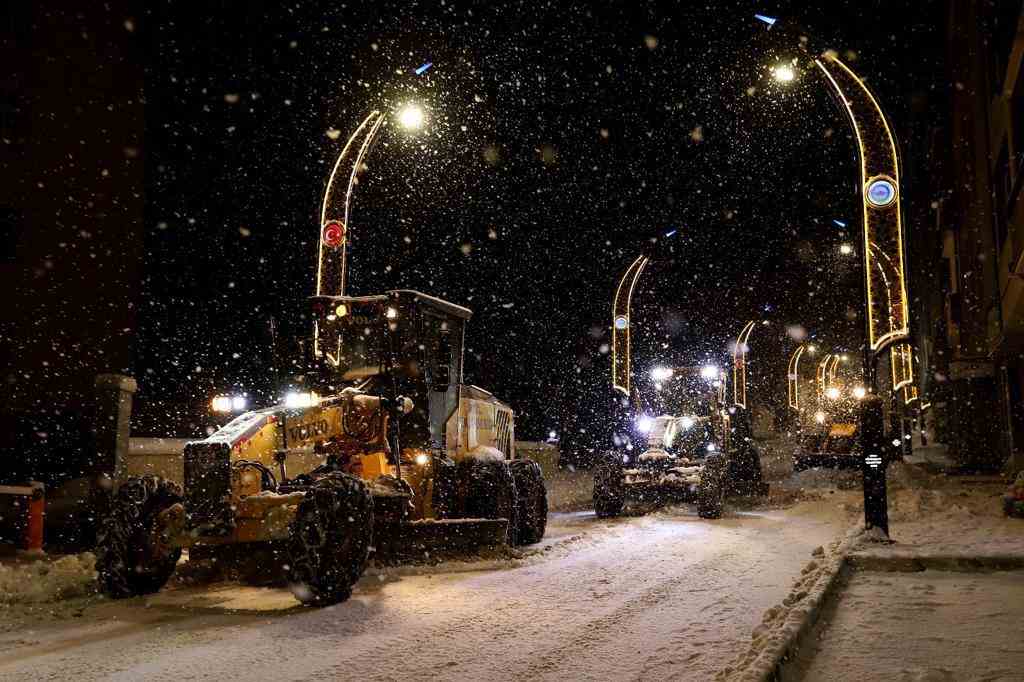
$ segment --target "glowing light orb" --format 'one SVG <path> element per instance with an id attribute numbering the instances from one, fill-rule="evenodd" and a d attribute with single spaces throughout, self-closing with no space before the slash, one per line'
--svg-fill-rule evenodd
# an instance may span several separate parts
<path id="1" fill-rule="evenodd" d="M 849 244 L 845 243 L 840 245 L 839 250 L 842 255 L 849 255 L 853 253 L 853 247 Z"/>
<path id="2" fill-rule="evenodd" d="M 211 402 L 211 407 L 212 411 L 222 413 L 230 412 L 232 408 L 232 401 L 230 396 L 215 396 Z"/>
<path id="3" fill-rule="evenodd" d="M 636 421 L 636 426 L 638 431 L 642 433 L 649 433 L 653 425 L 653 420 L 650 416 L 644 415 L 639 417 Z"/>
<path id="4" fill-rule="evenodd" d="M 673 376 L 673 369 L 666 367 L 653 367 L 650 373 L 652 378 L 658 381 L 665 381 Z"/>
<path id="5" fill-rule="evenodd" d="M 425 115 L 422 108 L 414 104 L 407 105 L 398 112 L 398 120 L 400 125 L 407 130 L 415 130 L 421 128 L 425 120 Z"/>
<path id="6" fill-rule="evenodd" d="M 617 330 L 625 330 L 629 324 L 628 319 L 624 316 L 620 316 L 615 318 L 614 325 Z"/>
<path id="7" fill-rule="evenodd" d="M 714 365 L 706 365 L 701 368 L 700 373 L 702 378 L 706 380 L 710 380 L 717 379 L 719 375 L 720 371 L 718 367 Z"/>
<path id="8" fill-rule="evenodd" d="M 879 178 L 870 182 L 867 189 L 867 200 L 872 206 L 882 208 L 890 205 L 896 200 L 896 189 L 894 185 L 890 180 L 883 178 Z"/>
<path id="9" fill-rule="evenodd" d="M 815 421 L 820 424 L 824 424 L 826 417 L 825 413 L 821 411 L 817 411 L 815 415 Z"/>
<path id="10" fill-rule="evenodd" d="M 866 389 L 862 386 L 856 386 L 853 390 L 853 395 L 856 399 L 861 400 L 866 396 Z"/>
<path id="11" fill-rule="evenodd" d="M 834 400 L 838 399 L 840 396 L 840 390 L 836 387 L 830 387 L 824 392 L 829 399 Z"/>
<path id="12" fill-rule="evenodd" d="M 773 78 L 778 82 L 783 83 L 787 83 L 791 82 L 796 78 L 796 74 L 793 68 L 787 64 L 780 64 L 771 69 Z"/>

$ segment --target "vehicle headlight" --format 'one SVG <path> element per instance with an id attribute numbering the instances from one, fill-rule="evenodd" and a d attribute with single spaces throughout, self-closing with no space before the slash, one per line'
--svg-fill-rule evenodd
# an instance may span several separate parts
<path id="1" fill-rule="evenodd" d="M 232 399 L 230 396 L 222 395 L 220 396 L 215 396 L 211 402 L 211 411 L 219 413 L 227 413 L 232 411 Z"/>
<path id="2" fill-rule="evenodd" d="M 319 404 L 319 397 L 317 393 L 313 392 L 291 392 L 285 395 L 284 404 L 285 408 L 305 408 L 315 406 Z"/>

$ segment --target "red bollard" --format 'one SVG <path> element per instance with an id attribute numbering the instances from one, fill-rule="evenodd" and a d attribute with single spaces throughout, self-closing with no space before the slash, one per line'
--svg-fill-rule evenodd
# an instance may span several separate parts
<path id="1" fill-rule="evenodd" d="M 20 521 L 15 527 L 21 529 L 21 548 L 31 552 L 42 552 L 44 538 L 45 492 L 44 484 L 40 482 L 32 482 L 28 485 L 18 485 L 14 486 L 0 485 L 0 495 L 16 498 L 15 507 L 23 510 Z"/>
<path id="2" fill-rule="evenodd" d="M 31 494 L 27 507 L 27 517 L 25 527 L 24 541 L 26 550 L 33 551 L 42 551 L 44 536 L 45 497 L 43 483 L 33 482 L 31 486 Z"/>

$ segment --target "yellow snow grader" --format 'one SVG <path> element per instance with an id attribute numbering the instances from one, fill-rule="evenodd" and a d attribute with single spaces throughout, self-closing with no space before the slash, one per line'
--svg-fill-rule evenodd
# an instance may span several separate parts
<path id="1" fill-rule="evenodd" d="M 291 393 L 283 404 L 242 414 L 205 440 L 187 444 L 184 453 L 184 492 L 173 482 L 150 477 L 128 480 L 119 487 L 98 537 L 97 567 L 101 591 L 116 598 L 158 591 L 169 578 L 185 546 L 193 556 L 210 555 L 254 556 L 257 549 L 278 559 L 284 579 L 301 602 L 320 605 L 344 601 L 365 569 L 371 552 L 396 555 L 488 545 L 536 543 L 544 536 L 547 513 L 546 487 L 538 463 L 515 456 L 513 411 L 485 390 L 462 383 L 463 335 L 471 310 L 415 291 L 399 290 L 366 297 L 320 296 L 312 299 L 318 353 L 308 393 Z"/>
<path id="2" fill-rule="evenodd" d="M 546 488 L 539 465 L 515 454 L 513 410 L 488 392 L 463 382 L 463 344 L 471 310 L 416 291 L 398 289 L 372 296 L 345 296 L 347 232 L 354 188 L 366 154 L 388 117 L 375 110 L 358 126 L 335 163 L 323 200 L 314 295 L 310 298 L 313 326 L 310 358 L 301 391 L 289 394 L 282 404 L 241 414 L 204 440 L 187 444 L 184 450 L 184 486 L 149 476 L 125 481 L 113 495 L 97 536 L 97 570 L 101 590 L 112 598 L 157 591 L 166 583 L 186 546 L 190 558 L 205 557 L 256 566 L 263 582 L 271 565 L 302 603 L 322 605 L 346 600 L 372 554 L 395 557 L 492 545 L 537 543 L 544 535 L 547 516 Z"/>

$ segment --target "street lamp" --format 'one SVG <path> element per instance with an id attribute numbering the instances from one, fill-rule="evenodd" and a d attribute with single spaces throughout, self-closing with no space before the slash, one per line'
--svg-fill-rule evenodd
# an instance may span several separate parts
<path id="1" fill-rule="evenodd" d="M 900 195 L 900 170 L 899 151 L 889 123 L 876 98 L 856 73 L 840 60 L 833 50 L 813 58 L 813 63 L 825 78 L 854 133 L 859 159 L 863 237 L 864 242 L 865 360 L 864 364 L 867 393 L 861 403 L 861 443 L 864 454 L 863 479 L 866 528 L 879 528 L 888 535 L 884 423 L 881 399 L 873 392 L 876 386 L 876 365 L 879 354 L 894 344 L 906 343 L 910 336 L 908 299 L 904 271 L 904 241 Z M 876 273 L 875 256 L 868 244 L 878 244 L 878 251 L 889 256 L 895 280 L 886 285 L 887 273 Z M 796 77 L 779 64 L 772 71 L 777 82 L 786 83 Z M 877 292 L 893 290 L 896 295 L 889 295 L 889 306 L 876 301 Z M 805 32 L 799 31 L 800 43 L 806 47 Z"/>
<path id="2" fill-rule="evenodd" d="M 796 77 L 795 71 L 791 65 L 783 63 L 780 63 L 770 70 L 775 81 L 784 84 L 792 82 Z"/>
<path id="3" fill-rule="evenodd" d="M 418 130 L 423 126 L 425 119 L 425 113 L 421 107 L 413 103 L 408 103 L 398 111 L 398 120 L 400 125 L 405 129 L 409 131 Z"/>
<path id="4" fill-rule="evenodd" d="M 653 368 L 650 373 L 651 377 L 658 382 L 662 382 L 670 379 L 673 375 L 673 368 L 658 366 Z"/>
<path id="5" fill-rule="evenodd" d="M 620 391 L 628 397 L 631 395 L 632 369 L 630 321 L 632 296 L 639 277 L 650 260 L 647 256 L 640 255 L 631 264 L 620 279 L 613 301 L 612 316 L 612 383 L 614 389 Z"/>
<path id="6" fill-rule="evenodd" d="M 852 245 L 847 243 L 840 244 L 839 250 L 842 255 L 851 255 L 854 250 Z"/>

